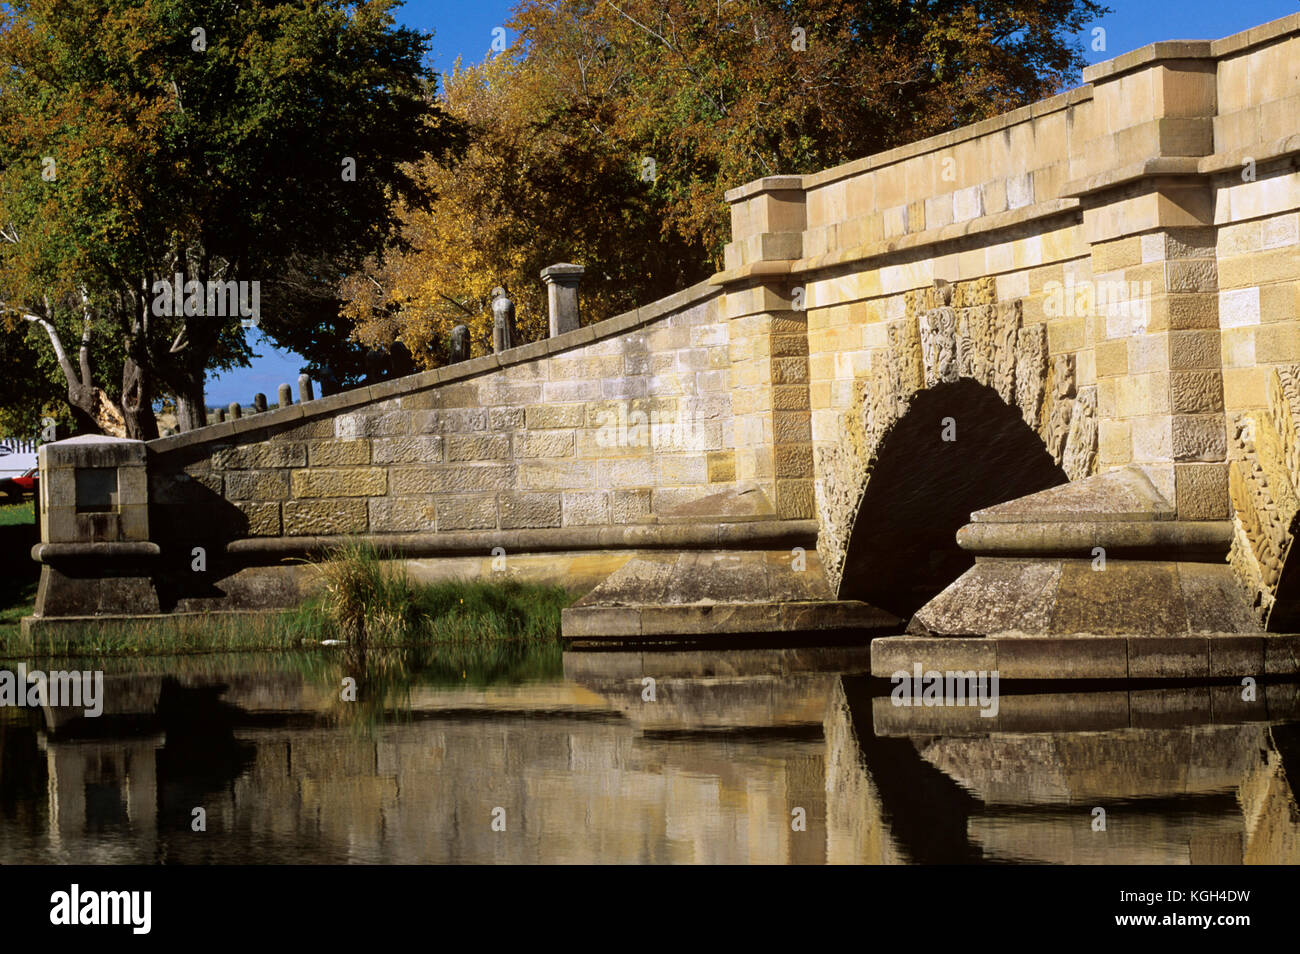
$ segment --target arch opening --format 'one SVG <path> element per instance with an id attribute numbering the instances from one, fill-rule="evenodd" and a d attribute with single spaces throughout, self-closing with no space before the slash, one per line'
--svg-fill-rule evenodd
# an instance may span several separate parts
<path id="1" fill-rule="evenodd" d="M 1025 422 L 1019 409 L 1005 403 L 994 389 L 968 378 L 918 391 L 903 416 L 883 436 L 858 507 L 848 542 L 840 588 L 840 598 L 864 600 L 906 619 L 973 565 L 973 557 L 958 547 L 954 536 L 975 511 L 1068 482 L 1068 477 L 1046 448 L 1041 437 Z"/>

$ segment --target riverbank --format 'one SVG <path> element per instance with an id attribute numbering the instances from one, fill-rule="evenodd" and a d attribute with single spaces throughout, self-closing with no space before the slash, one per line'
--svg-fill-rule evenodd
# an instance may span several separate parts
<path id="1" fill-rule="evenodd" d="M 323 597 L 316 597 L 297 610 L 282 613 L 216 614 L 145 618 L 127 622 L 88 621 L 64 626 L 53 632 L 28 638 L 21 636 L 16 625 L 7 630 L 0 658 L 86 656 L 132 656 L 224 652 L 285 651 L 335 644 L 346 639 Z M 559 642 L 561 609 L 572 599 L 563 589 L 508 581 L 499 583 L 453 582 L 411 587 L 412 601 L 396 621 L 392 606 L 375 606 L 365 611 L 367 649 L 383 649 L 416 646 L 485 646 L 504 643 Z M 4 611 L 11 615 L 24 609 L 20 606 Z"/>
<path id="2" fill-rule="evenodd" d="M 19 621 L 33 612 L 40 567 L 28 557 L 38 529 L 23 520 L 31 520 L 31 504 L 0 508 L 0 659 L 177 655 L 197 653 L 282 652 L 341 643 L 364 644 L 367 649 L 438 646 L 456 647 L 495 659 L 499 645 L 559 643 L 561 612 L 574 598 L 561 587 L 513 581 L 447 581 L 425 585 L 408 579 L 398 563 L 383 560 L 375 550 L 350 550 L 317 565 L 324 580 L 324 590 L 297 609 L 281 612 L 192 614 L 107 620 L 89 619 L 25 637 Z"/>

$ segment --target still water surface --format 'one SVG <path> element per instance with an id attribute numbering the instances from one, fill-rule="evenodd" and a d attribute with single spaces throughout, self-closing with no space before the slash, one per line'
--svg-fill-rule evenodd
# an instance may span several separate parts
<path id="1" fill-rule="evenodd" d="M 0 709 L 0 863 L 917 863 L 956 862 L 1147 863 L 1295 863 L 1300 860 L 1300 820 L 1294 783 L 1300 772 L 1300 689 L 1294 684 L 1261 685 L 1253 702 L 1236 686 L 1015 695 L 1003 688 L 997 718 L 981 717 L 977 708 L 900 708 L 891 704 L 888 685 L 870 681 L 866 648 L 689 652 L 569 652 L 545 647 L 456 656 L 421 651 L 375 655 L 359 666 L 325 653 L 164 658 L 106 663 L 26 662 L 44 668 L 107 668 L 105 714 L 89 721 L 60 710 Z M 356 702 L 341 699 L 347 676 L 358 679 Z M 206 831 L 193 831 L 196 807 L 206 813 Z M 1105 810 L 1105 831 L 1097 830 L 1096 807 Z"/>

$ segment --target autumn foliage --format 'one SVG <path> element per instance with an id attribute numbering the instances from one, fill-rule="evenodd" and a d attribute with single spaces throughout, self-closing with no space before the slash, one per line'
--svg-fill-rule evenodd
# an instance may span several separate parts
<path id="1" fill-rule="evenodd" d="M 509 25 L 514 40 L 509 49 L 448 77 L 443 95 L 448 113 L 470 125 L 471 144 L 457 159 L 422 163 L 415 174 L 439 194 L 431 209 L 402 213 L 409 249 L 391 253 L 346 283 L 347 312 L 361 341 L 380 348 L 400 339 L 425 367 L 442 362 L 451 326 L 466 323 L 479 353 L 489 348 L 488 292 L 504 283 L 517 303 L 524 341 L 543 336 L 547 322 L 540 268 L 566 260 L 588 266 L 582 292 L 585 321 L 598 320 L 706 278 L 719 265 L 729 226 L 723 192 L 760 176 L 810 172 L 989 117 L 1051 94 L 1072 82 L 1084 62 L 1075 34 L 1106 10 L 1091 0 L 806 0 L 792 4 L 759 0 L 523 0 Z"/>

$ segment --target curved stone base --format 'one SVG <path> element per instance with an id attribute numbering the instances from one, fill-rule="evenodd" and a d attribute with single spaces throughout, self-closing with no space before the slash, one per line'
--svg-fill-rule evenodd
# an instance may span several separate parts
<path id="1" fill-rule="evenodd" d="M 833 599 L 816 552 L 805 553 L 796 561 L 785 551 L 722 551 L 673 554 L 645 554 L 629 561 L 562 614 L 562 634 L 571 646 L 604 641 L 657 641 L 685 637 L 746 636 L 782 634 L 793 639 L 798 634 L 864 634 L 899 631 L 903 620 L 865 602 Z"/>
<path id="2" fill-rule="evenodd" d="M 940 636 L 1030 635 L 1043 636 L 1182 636 L 1217 633 L 1258 634 L 1261 629 L 1244 593 L 1228 565 L 1169 561 L 1056 559 L 990 559 L 984 558 L 915 614 L 907 629 L 910 634 Z"/>
<path id="3" fill-rule="evenodd" d="M 957 543 L 976 557 L 975 565 L 914 614 L 907 630 L 910 634 L 936 636 L 1043 636 L 1186 637 L 1202 634 L 1260 634 L 1262 630 L 1248 591 L 1242 587 L 1226 559 L 1233 532 L 1229 521 L 1184 521 L 1139 468 L 1129 467 L 1033 494 L 971 514 L 971 522 L 957 533 Z"/>

